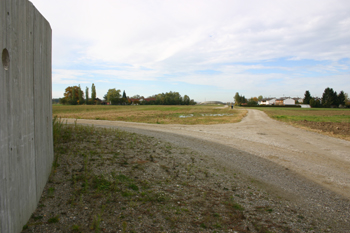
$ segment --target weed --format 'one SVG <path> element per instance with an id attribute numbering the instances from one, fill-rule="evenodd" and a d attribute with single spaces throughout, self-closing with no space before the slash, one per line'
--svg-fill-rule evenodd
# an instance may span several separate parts
<path id="1" fill-rule="evenodd" d="M 96 217 L 95 215 L 94 217 L 91 229 L 95 231 L 95 233 L 99 233 L 100 232 L 101 216 L 99 213 Z"/>
<path id="2" fill-rule="evenodd" d="M 92 187 L 95 189 L 100 190 L 98 191 L 104 190 L 108 190 L 112 184 L 111 182 L 106 179 L 105 179 L 103 175 L 99 175 L 101 176 L 95 176 L 93 179 L 93 183 Z"/>
<path id="3" fill-rule="evenodd" d="M 39 220 L 43 218 L 43 216 L 41 215 L 35 216 L 33 215 L 30 217 L 36 221 Z"/>
<path id="4" fill-rule="evenodd" d="M 124 221 L 122 224 L 122 232 L 125 233 L 126 231 L 127 226 L 127 222 Z"/>
<path id="5" fill-rule="evenodd" d="M 59 216 L 58 215 L 54 217 L 53 217 L 49 219 L 48 218 L 48 223 L 51 224 L 51 223 L 55 223 L 59 222 Z"/>
<path id="6" fill-rule="evenodd" d="M 73 225 L 72 227 L 72 231 L 75 232 L 81 233 L 82 231 L 81 232 L 81 227 L 78 225 Z"/>
<path id="7" fill-rule="evenodd" d="M 139 190 L 138 186 L 134 184 L 130 184 L 128 187 L 133 190 L 136 191 L 138 191 Z"/>

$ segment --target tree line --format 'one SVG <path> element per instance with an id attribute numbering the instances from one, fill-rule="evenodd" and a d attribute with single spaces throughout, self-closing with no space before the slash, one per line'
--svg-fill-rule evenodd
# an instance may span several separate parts
<path id="1" fill-rule="evenodd" d="M 86 87 L 85 92 L 85 99 L 84 97 L 84 93 L 81 89 L 80 85 L 76 86 L 68 86 L 65 90 L 64 97 L 59 99 L 59 103 L 64 104 L 72 105 L 91 104 L 89 105 L 98 104 L 103 104 L 120 105 L 132 104 L 155 105 L 193 105 L 197 103 L 187 95 L 182 96 L 177 92 L 171 92 L 173 91 L 157 94 L 146 98 L 142 97 L 144 96 L 136 95 L 130 98 L 126 96 L 125 89 L 121 95 L 121 90 L 115 88 L 109 89 L 103 98 L 105 100 L 103 101 L 97 98 L 96 97 L 96 88 L 94 84 L 92 84 L 91 91 L 91 96 L 89 99 L 89 89 L 90 88 Z"/>
<path id="2" fill-rule="evenodd" d="M 179 92 L 175 92 L 169 91 L 171 92 L 162 93 L 149 97 L 150 100 L 143 103 L 146 105 L 194 105 L 197 103 L 187 95 L 185 95 L 182 97 Z"/>
<path id="3" fill-rule="evenodd" d="M 91 87 L 91 95 L 89 99 L 89 89 L 90 88 L 86 87 L 85 92 L 85 99 L 84 97 L 84 93 L 81 88 L 80 85 L 76 86 L 69 86 L 65 89 L 64 96 L 64 97 L 59 99 L 59 103 L 61 104 L 76 105 L 82 104 L 91 105 L 96 104 L 97 99 L 96 98 L 96 88 L 94 84 L 94 82 Z"/>
<path id="4" fill-rule="evenodd" d="M 304 104 L 308 104 L 312 107 L 322 107 L 326 108 L 345 107 L 350 107 L 350 101 L 348 98 L 347 94 L 343 93 L 345 92 L 341 90 L 339 94 L 331 88 L 327 87 L 324 91 L 322 97 L 323 98 L 320 98 L 312 97 L 309 91 L 307 90 L 304 95 L 303 105 Z"/>
<path id="5" fill-rule="evenodd" d="M 263 98 L 263 96 L 261 95 L 257 97 L 253 97 L 249 99 L 246 99 L 245 96 L 241 95 L 240 96 L 238 92 L 237 91 L 234 97 L 233 97 L 235 101 L 235 106 L 245 105 L 252 106 L 256 106 L 258 105 L 258 101 L 261 101 Z"/>

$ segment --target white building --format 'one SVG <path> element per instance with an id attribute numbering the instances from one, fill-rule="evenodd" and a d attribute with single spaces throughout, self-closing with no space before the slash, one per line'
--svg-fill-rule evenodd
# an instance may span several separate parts
<path id="1" fill-rule="evenodd" d="M 275 104 L 276 100 L 276 98 L 271 98 L 273 99 L 263 99 L 260 101 L 258 101 L 258 104 L 261 105 L 271 105 Z"/>
<path id="2" fill-rule="evenodd" d="M 284 99 L 283 102 L 284 105 L 295 105 L 295 100 L 290 98 L 286 99 Z"/>

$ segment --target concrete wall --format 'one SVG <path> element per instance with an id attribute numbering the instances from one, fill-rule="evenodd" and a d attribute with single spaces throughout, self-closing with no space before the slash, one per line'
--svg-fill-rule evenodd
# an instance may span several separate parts
<path id="1" fill-rule="evenodd" d="M 46 20 L 36 9 L 31 2 L 24 0 L 0 0 L 0 51 L 2 58 L 0 65 L 0 233 L 20 232 L 36 207 L 51 170 L 53 158 L 52 127 L 51 78 L 51 41 L 52 33 L 50 25 Z"/>

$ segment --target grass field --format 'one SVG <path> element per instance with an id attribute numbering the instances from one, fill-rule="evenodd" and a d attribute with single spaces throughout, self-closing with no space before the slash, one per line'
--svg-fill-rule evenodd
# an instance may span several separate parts
<path id="1" fill-rule="evenodd" d="M 228 108 L 223 108 L 219 105 L 203 106 L 200 105 L 196 106 L 162 106 L 158 105 L 144 106 L 128 106 L 84 105 L 77 106 L 67 105 L 53 105 L 53 116 L 57 116 L 63 118 L 88 119 L 119 121 L 137 122 L 159 124 L 186 124 L 190 125 L 197 124 L 208 124 L 231 123 L 239 122 L 246 114 L 247 111 L 243 110 L 232 110 Z"/>
<path id="2" fill-rule="evenodd" d="M 311 130 L 331 136 L 339 137 L 350 141 L 350 109 L 318 108 L 305 109 L 301 108 L 291 108 L 266 107 L 262 108 L 254 108 L 263 111 L 269 116 L 274 119 L 288 123 L 294 126 L 300 127 L 306 129 Z"/>
<path id="3" fill-rule="evenodd" d="M 254 108 L 263 111 L 272 118 L 278 120 L 286 122 L 308 121 L 317 122 L 327 122 L 350 123 L 350 109 L 318 108 L 312 108 L 308 109 L 304 108 L 281 108 L 273 107 L 269 108 L 266 107 L 262 108 Z"/>

